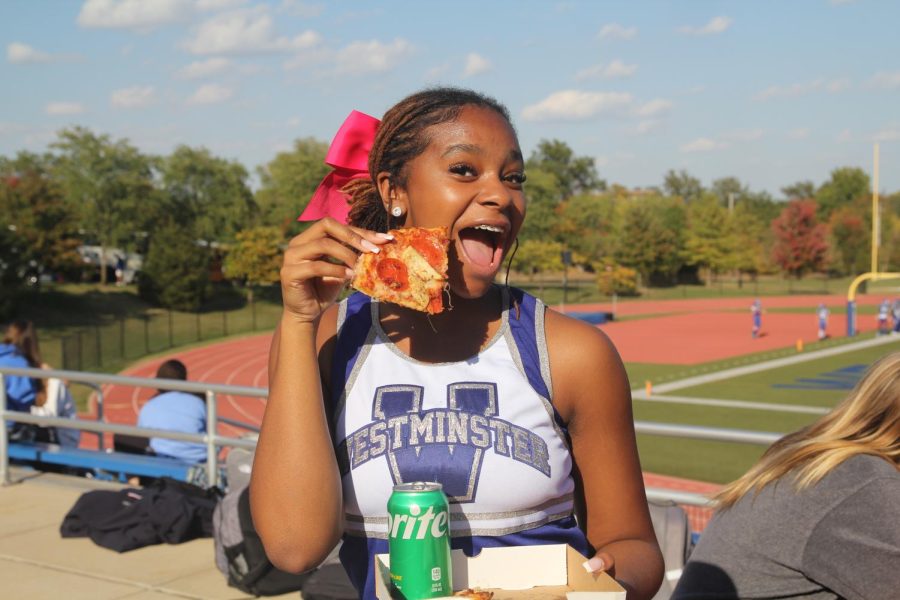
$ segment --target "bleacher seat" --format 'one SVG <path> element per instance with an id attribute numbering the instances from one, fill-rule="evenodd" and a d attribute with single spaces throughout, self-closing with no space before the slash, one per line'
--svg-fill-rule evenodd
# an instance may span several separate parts
<path id="1" fill-rule="evenodd" d="M 9 459 L 28 463 L 39 469 L 41 465 L 56 465 L 85 470 L 100 478 L 116 479 L 124 482 L 131 476 L 156 478 L 166 476 L 182 481 L 190 481 L 198 465 L 166 457 L 132 454 L 120 452 L 110 452 L 62 447 L 56 444 L 17 442 L 11 442 L 9 446 Z"/>

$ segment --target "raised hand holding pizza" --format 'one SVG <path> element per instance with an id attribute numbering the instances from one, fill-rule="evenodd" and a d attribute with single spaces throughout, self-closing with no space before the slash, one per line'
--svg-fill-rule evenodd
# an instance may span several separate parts
<path id="1" fill-rule="evenodd" d="M 360 253 L 380 251 L 378 246 L 392 239 L 385 234 L 345 225 L 329 217 L 317 222 L 306 231 L 292 239 L 285 253 L 280 275 L 284 310 L 287 315 L 299 322 L 312 322 L 319 318 L 326 308 L 334 302 L 347 282 L 354 276 L 353 268 Z"/>

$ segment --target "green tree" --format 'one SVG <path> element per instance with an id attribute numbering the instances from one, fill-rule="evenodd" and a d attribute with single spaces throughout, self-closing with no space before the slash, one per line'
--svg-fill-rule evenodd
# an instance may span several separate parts
<path id="1" fill-rule="evenodd" d="M 829 228 L 831 233 L 832 247 L 836 252 L 836 261 L 842 273 L 848 275 L 856 275 L 869 271 L 871 258 L 871 227 L 864 216 L 866 207 L 859 204 L 866 204 L 864 199 L 859 200 L 852 205 L 847 205 L 836 208 L 829 218 Z"/>
<path id="2" fill-rule="evenodd" d="M 711 187 L 711 191 L 718 199 L 721 205 L 729 207 L 729 203 L 735 204 L 750 193 L 749 188 L 743 184 L 735 177 L 730 176 L 714 180 Z"/>
<path id="3" fill-rule="evenodd" d="M 139 280 L 139 294 L 146 300 L 169 308 L 181 310 L 198 310 L 208 296 L 209 290 L 209 271 L 210 255 L 207 247 L 198 244 L 196 235 L 188 228 L 172 219 L 167 219 L 156 229 L 151 237 Z"/>
<path id="4" fill-rule="evenodd" d="M 330 167 L 324 163 L 328 148 L 327 143 L 311 138 L 296 139 L 291 151 L 278 153 L 274 159 L 264 166 L 258 167 L 257 171 L 261 185 L 256 194 L 256 200 L 261 210 L 261 224 L 279 226 L 287 237 L 299 231 L 300 227 L 296 220 L 308 203 L 312 195 L 321 181 L 330 171 Z"/>
<path id="5" fill-rule="evenodd" d="M 842 167 L 831 171 L 830 179 L 821 185 L 815 195 L 818 206 L 818 215 L 823 219 L 827 220 L 838 207 L 852 205 L 856 199 L 869 197 L 870 191 L 870 180 L 868 174 L 860 168 L 852 167 Z"/>
<path id="6" fill-rule="evenodd" d="M 44 270 L 73 277 L 78 274 L 83 263 L 76 249 L 80 244 L 78 236 L 78 218 L 73 206 L 67 202 L 58 183 L 51 176 L 52 165 L 50 156 L 41 156 L 21 151 L 13 160 L 0 160 L 0 178 L 5 184 L 0 186 L 0 227 L 16 232 L 22 261 L 32 261 Z"/>
<path id="7" fill-rule="evenodd" d="M 773 250 L 773 258 L 782 270 L 789 275 L 799 278 L 808 272 L 822 270 L 825 266 L 829 248 L 827 241 L 827 227 L 817 221 L 815 200 L 794 200 L 787 204 L 780 215 L 771 223 L 775 239 Z"/>
<path id="8" fill-rule="evenodd" d="M 744 202 L 736 205 L 734 211 L 729 216 L 731 230 L 734 236 L 734 267 L 738 270 L 739 276 L 745 273 L 754 274 L 771 271 L 770 254 L 768 249 L 772 247 L 773 235 L 770 226 L 771 220 L 763 214 L 751 203 Z"/>
<path id="9" fill-rule="evenodd" d="M 678 197 L 688 203 L 701 197 L 704 189 L 699 179 L 692 176 L 685 170 L 675 171 L 670 169 L 665 175 L 663 183 L 663 188 L 668 195 Z"/>
<path id="10" fill-rule="evenodd" d="M 113 141 L 106 135 L 97 135 L 82 127 L 61 130 L 52 147 L 59 152 L 54 171 L 68 199 L 76 204 L 81 215 L 80 224 L 84 230 L 95 236 L 101 247 L 101 283 L 106 283 L 106 248 L 118 246 L 130 246 L 134 232 L 141 229 L 142 213 L 155 195 L 152 177 L 152 161 L 125 140 Z"/>
<path id="11" fill-rule="evenodd" d="M 521 243 L 514 257 L 514 265 L 517 271 L 528 275 L 533 279 L 534 275 L 547 272 L 557 272 L 563 270 L 562 256 L 563 246 L 559 242 L 535 240 L 528 240 Z"/>
<path id="12" fill-rule="evenodd" d="M 621 227 L 617 233 L 613 258 L 621 265 L 633 268 L 639 272 L 646 286 L 654 280 L 671 283 L 683 262 L 684 243 L 682 233 L 685 228 L 685 216 L 683 206 L 666 199 L 638 199 L 624 205 Z"/>
<path id="13" fill-rule="evenodd" d="M 816 193 L 816 186 L 812 181 L 804 180 L 781 188 L 781 190 L 787 200 L 804 199 L 810 199 L 815 197 Z"/>
<path id="14" fill-rule="evenodd" d="M 236 233 L 253 221 L 257 212 L 253 195 L 247 183 L 248 173 L 240 163 L 213 156 L 206 148 L 193 148 L 181 145 L 170 155 L 160 161 L 160 165 L 164 203 L 168 210 L 182 224 L 191 223 L 195 235 L 205 241 L 231 241 Z"/>
<path id="15" fill-rule="evenodd" d="M 719 273 L 733 268 L 735 264 L 735 242 L 728 211 L 720 205 L 716 195 L 706 194 L 703 198 L 691 204 L 687 209 L 688 229 L 685 244 L 685 257 L 689 263 L 708 269 L 714 278 Z"/>
<path id="16" fill-rule="evenodd" d="M 536 167 L 528 171 L 527 178 L 524 189 L 526 200 L 526 217 L 519 234 L 520 241 L 537 240 L 549 240 L 554 238 L 559 218 L 557 213 L 558 203 L 558 181 L 553 174 Z"/>
<path id="17" fill-rule="evenodd" d="M 606 182 L 600 178 L 597 172 L 594 158 L 585 156 L 577 157 L 574 152 L 565 142 L 555 139 L 540 141 L 526 163 L 526 170 L 530 179 L 532 169 L 540 169 L 554 175 L 558 183 L 557 200 L 564 200 L 575 194 L 582 194 L 605 190 Z"/>
<path id="18" fill-rule="evenodd" d="M 231 246 L 225 259 L 224 268 L 229 278 L 236 278 L 243 279 L 248 289 L 248 298 L 251 303 L 254 299 L 254 286 L 278 283 L 280 279 L 279 275 L 282 258 L 282 252 L 279 245 L 282 240 L 282 233 L 277 227 L 267 226 L 259 226 L 237 233 L 235 242 Z"/>
<path id="19" fill-rule="evenodd" d="M 614 225 L 615 209 L 612 197 L 605 195 L 576 195 L 561 204 L 559 208 L 559 222 L 556 228 L 558 235 L 557 239 L 561 241 L 565 240 L 565 245 L 591 262 L 599 260 L 611 252 L 611 233 Z"/>

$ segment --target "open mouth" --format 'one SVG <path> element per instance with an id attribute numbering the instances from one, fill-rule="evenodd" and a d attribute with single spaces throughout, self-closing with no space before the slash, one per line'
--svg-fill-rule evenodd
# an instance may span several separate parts
<path id="1" fill-rule="evenodd" d="M 467 260 L 474 265 L 487 268 L 496 266 L 501 261 L 505 238 L 505 230 L 497 226 L 483 224 L 463 229 L 459 231 L 460 246 Z"/>

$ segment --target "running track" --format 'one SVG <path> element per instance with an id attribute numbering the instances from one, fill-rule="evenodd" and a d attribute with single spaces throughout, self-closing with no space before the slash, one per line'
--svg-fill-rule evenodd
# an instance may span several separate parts
<path id="1" fill-rule="evenodd" d="M 821 301 L 833 309 L 845 306 L 847 297 L 842 295 L 763 297 L 763 310 L 783 308 L 806 307 L 809 313 L 763 313 L 762 336 L 756 339 L 751 338 L 750 298 L 733 298 L 690 300 L 642 301 L 619 303 L 616 308 L 617 316 L 645 315 L 640 319 L 613 322 L 600 326 L 615 344 L 624 361 L 688 365 L 792 346 L 800 339 L 809 342 L 816 340 L 816 322 L 814 309 Z M 160 363 L 170 358 L 178 358 L 188 367 L 189 380 L 258 387 L 267 387 L 267 356 L 271 335 L 263 334 L 213 344 L 141 362 L 125 370 L 122 374 L 143 377 L 153 377 Z M 153 394 L 154 390 L 115 386 L 104 386 L 106 421 L 133 424 L 140 408 Z M 258 425 L 261 421 L 264 409 L 264 399 L 219 395 L 218 415 Z M 644 478 L 648 485 L 701 493 L 711 493 L 718 489 L 717 485 L 647 473 Z M 828 332 L 835 336 L 845 335 L 846 325 L 844 316 L 831 317 Z M 612 311 L 611 304 L 567 306 L 567 312 Z M 876 325 L 873 315 L 861 315 L 857 320 L 860 331 L 872 331 Z M 219 424 L 218 433 L 229 436 L 240 435 L 243 430 L 227 424 Z M 857 305 L 877 305 L 882 299 L 877 296 L 860 296 Z M 96 436 L 85 435 L 81 446 L 96 447 Z M 692 516 L 692 525 L 702 527 L 702 521 Z"/>

